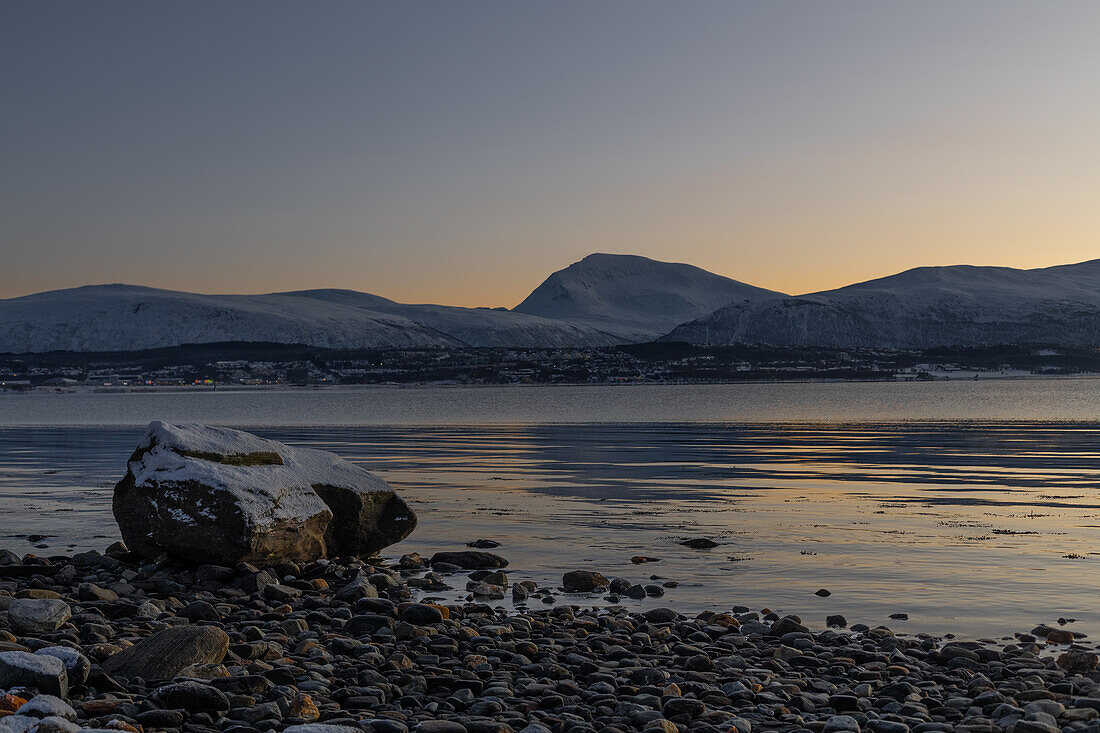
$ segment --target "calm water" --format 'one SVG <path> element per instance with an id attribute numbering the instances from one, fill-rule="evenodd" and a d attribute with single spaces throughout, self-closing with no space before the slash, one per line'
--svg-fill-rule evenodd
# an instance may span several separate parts
<path id="1" fill-rule="evenodd" d="M 479 536 L 499 540 L 515 577 L 554 583 L 563 569 L 591 568 L 641 581 L 653 573 L 680 582 L 660 603 L 688 609 L 764 606 L 795 612 L 818 625 L 828 613 L 843 612 L 851 622 L 886 623 L 897 630 L 1003 635 L 1062 617 L 1078 618 L 1075 629 L 1100 635 L 1100 381 L 1086 379 L 917 384 L 796 384 L 663 387 L 447 388 L 164 394 L 0 395 L 0 545 L 29 552 L 26 534 L 48 534 L 46 554 L 103 546 L 118 536 L 110 512 L 111 488 L 148 419 L 234 424 L 286 442 L 332 450 L 383 475 L 414 504 L 422 520 L 417 531 L 391 553 L 457 548 Z M 705 552 L 683 548 L 677 541 L 705 535 L 723 544 Z M 637 553 L 660 557 L 661 563 L 633 567 L 628 559 Z M 834 594 L 825 600 L 812 594 L 823 586 Z M 910 621 L 888 620 L 896 612 L 909 613 Z"/>

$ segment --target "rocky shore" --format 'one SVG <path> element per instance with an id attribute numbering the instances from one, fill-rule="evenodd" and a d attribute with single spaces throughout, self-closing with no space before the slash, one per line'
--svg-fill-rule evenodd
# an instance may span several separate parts
<path id="1" fill-rule="evenodd" d="M 1044 627 L 998 642 L 896 636 L 888 628 L 848 624 L 840 615 L 814 621 L 743 607 L 697 614 L 628 605 L 660 597 L 677 583 L 636 582 L 587 569 L 564 569 L 560 586 L 539 588 L 532 580 L 510 576 L 495 540 L 477 540 L 461 551 L 383 559 L 374 554 L 406 537 L 418 523 L 414 512 L 383 479 L 330 453 L 293 447 L 227 428 L 152 422 L 127 464 L 127 473 L 115 488 L 113 508 L 124 541 L 99 552 L 43 557 L 0 550 L 0 733 L 76 733 L 81 730 L 186 733 L 559 733 L 653 731 L 712 733 L 869 731 L 873 733 L 1100 731 L 1099 659 L 1071 630 Z M 713 547 L 713 540 L 694 537 L 688 547 Z"/>
<path id="2" fill-rule="evenodd" d="M 45 558 L 0 551 L 0 733 L 71 733 L 84 728 L 123 731 L 346 733 L 454 732 L 801 731 L 1010 731 L 1100 731 L 1100 681 L 1096 655 L 1063 629 L 1040 628 L 999 643 L 896 636 L 887 628 L 845 627 L 843 618 L 830 617 L 834 626 L 735 606 L 728 613 L 687 615 L 665 608 L 641 612 L 622 606 L 584 607 L 594 593 L 607 596 L 606 578 L 569 572 L 562 578 L 573 594 L 508 577 L 503 558 L 483 552 L 441 553 L 428 560 L 410 554 L 395 560 L 338 557 L 261 569 L 248 564 L 181 566 L 165 556 L 150 560 L 115 544 L 107 552 Z M 472 590 L 467 599 L 445 605 L 429 603 L 434 594 L 455 586 Z M 486 600 L 513 593 L 520 603 L 505 610 Z"/>

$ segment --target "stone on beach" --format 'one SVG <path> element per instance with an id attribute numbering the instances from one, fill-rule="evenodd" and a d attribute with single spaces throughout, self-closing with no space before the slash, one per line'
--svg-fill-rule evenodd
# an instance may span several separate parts
<path id="1" fill-rule="evenodd" d="M 113 510 L 127 547 L 151 559 L 165 552 L 183 562 L 233 565 L 242 561 L 267 567 L 282 562 L 305 562 L 335 554 L 368 555 L 409 535 L 416 526 L 415 514 L 381 478 L 330 453 L 293 447 L 228 428 L 153 422 L 128 462 L 126 475 L 114 489 Z"/>
<path id="2" fill-rule="evenodd" d="M 1083 650 L 1072 649 L 1061 654 L 1056 660 L 1056 664 L 1060 667 L 1072 673 L 1079 674 L 1086 674 L 1095 670 L 1100 662 L 1100 657 L 1096 653 Z"/>
<path id="3" fill-rule="evenodd" d="M 434 606 L 426 604 L 415 603 L 410 605 L 401 612 L 401 620 L 416 626 L 439 624 L 443 623 L 444 619 L 443 612 L 438 608 Z"/>
<path id="4" fill-rule="evenodd" d="M 577 570 L 563 574 L 562 585 L 566 592 L 590 592 L 602 587 L 609 587 L 610 581 L 600 573 L 593 571 Z"/>
<path id="5" fill-rule="evenodd" d="M 64 664 L 69 685 L 82 684 L 87 680 L 91 668 L 91 664 L 87 657 L 82 654 L 77 650 L 67 646 L 53 646 L 37 649 L 34 653 L 38 655 L 51 656 L 60 660 Z"/>
<path id="6" fill-rule="evenodd" d="M 23 705 L 16 711 L 16 715 L 22 715 L 41 718 L 53 716 L 59 717 L 69 721 L 77 721 L 77 713 L 69 704 L 55 695 L 47 694 L 41 694 L 34 697 Z"/>
<path id="7" fill-rule="evenodd" d="M 229 699 L 225 694 L 216 688 L 203 683 L 191 681 L 184 681 L 157 688 L 153 694 L 153 699 L 164 708 L 186 710 L 191 713 L 204 713 L 214 716 L 219 716 L 229 712 L 231 705 Z"/>
<path id="8" fill-rule="evenodd" d="M 442 564 L 455 566 L 462 569 L 498 569 L 508 566 L 508 560 L 495 554 L 481 551 L 444 551 L 434 553 L 429 561 L 430 566 L 434 566 Z"/>
<path id="9" fill-rule="evenodd" d="M 170 679 L 186 667 L 196 664 L 219 664 L 228 652 L 229 638 L 225 631 L 213 626 L 179 626 L 158 631 L 135 645 L 110 656 L 103 664 L 104 670 L 109 674 L 126 678 L 139 677 L 146 679 Z"/>
<path id="10" fill-rule="evenodd" d="M 7 610 L 10 621 L 14 630 L 19 633 L 28 634 L 41 634 L 55 631 L 71 618 L 71 611 L 69 606 L 64 600 L 50 599 L 17 598 L 10 603 Z"/>
<path id="11" fill-rule="evenodd" d="M 34 688 L 42 692 L 64 697 L 68 694 L 68 679 L 64 664 L 55 657 L 16 651 L 0 652 L 0 689 L 24 686 Z"/>

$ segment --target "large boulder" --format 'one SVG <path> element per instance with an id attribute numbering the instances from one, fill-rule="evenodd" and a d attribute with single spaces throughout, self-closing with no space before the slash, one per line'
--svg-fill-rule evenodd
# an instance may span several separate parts
<path id="1" fill-rule="evenodd" d="M 191 563 L 213 563 L 231 566 L 243 561 L 261 566 L 314 560 L 328 555 L 369 554 L 407 537 L 416 526 L 415 514 L 384 480 L 328 452 L 292 447 L 240 431 L 199 425 L 173 426 L 159 421 L 151 423 L 137 449 L 129 459 L 126 476 L 114 487 L 113 511 L 127 546 L 145 557 L 155 557 L 165 552 L 177 559 Z"/>

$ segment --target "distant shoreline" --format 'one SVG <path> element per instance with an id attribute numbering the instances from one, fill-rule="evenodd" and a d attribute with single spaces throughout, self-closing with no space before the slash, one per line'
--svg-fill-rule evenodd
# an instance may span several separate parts
<path id="1" fill-rule="evenodd" d="M 981 373 L 975 378 L 972 372 L 964 372 L 959 376 L 943 376 L 937 373 L 930 379 L 837 379 L 821 378 L 752 380 L 675 381 L 540 382 L 488 383 L 429 382 L 295 385 L 286 384 L 246 385 L 241 384 L 178 386 L 137 385 L 119 386 L 88 386 L 80 385 L 68 387 L 38 386 L 27 389 L 7 389 L 0 387 L 0 395 L 123 394 L 161 394 L 269 392 L 353 391 L 365 389 L 390 389 L 394 390 L 434 388 L 441 389 L 519 389 L 549 387 L 645 387 L 790 384 L 882 384 L 949 383 L 992 381 L 1063 381 L 1100 379 L 1100 373 L 1093 372 L 1074 374 L 1015 374 Z"/>

